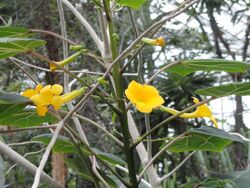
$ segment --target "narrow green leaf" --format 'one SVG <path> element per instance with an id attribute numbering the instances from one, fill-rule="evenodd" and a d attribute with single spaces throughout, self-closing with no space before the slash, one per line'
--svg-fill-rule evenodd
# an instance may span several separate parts
<path id="1" fill-rule="evenodd" d="M 136 9 L 137 9 L 147 0 L 117 0 L 117 3 L 121 6 L 126 6 Z"/>
<path id="2" fill-rule="evenodd" d="M 25 37 L 29 34 L 29 30 L 25 28 L 21 27 L 5 26 L 0 26 L 0 37 Z"/>
<path id="3" fill-rule="evenodd" d="M 234 95 L 241 96 L 250 95 L 250 82 L 247 82 L 243 83 L 235 83 L 218 86 L 209 87 L 197 90 L 195 92 L 200 95 L 208 96 L 221 97 L 230 95 Z"/>
<path id="4" fill-rule="evenodd" d="M 54 116 L 49 113 L 47 113 L 44 117 L 38 116 L 35 110 L 36 109 L 24 109 L 23 110 L 24 106 L 18 105 L 12 105 L 10 106 L 2 112 L 0 112 L 0 124 L 3 125 L 13 126 L 22 128 L 36 126 L 41 125 L 44 123 L 50 123 L 50 124 L 54 123 L 58 121 Z M 1 104 L 0 106 L 1 108 Z"/>
<path id="5" fill-rule="evenodd" d="M 171 67 L 166 70 L 167 72 L 176 73 L 184 76 L 197 71 L 223 71 L 232 73 L 239 72 L 245 72 L 249 69 L 250 65 L 240 61 L 229 60 L 217 59 L 200 59 L 196 60 L 188 60 L 182 61 L 178 64 L 175 65 Z"/>
<path id="6" fill-rule="evenodd" d="M 41 40 L 34 39 L 30 38 L 12 38 L 6 37 L 4 38 L 0 38 L 0 59 L 6 58 L 12 56 L 22 53 L 24 53 L 30 50 L 43 45 L 45 44 L 45 41 Z"/>
<path id="7" fill-rule="evenodd" d="M 203 126 L 203 127 L 198 128 L 187 132 L 185 137 L 178 140 L 172 145 L 169 148 L 170 151 L 174 152 L 195 151 L 193 150 L 205 151 L 221 152 L 226 146 L 230 144 L 234 141 L 244 143 L 244 140 L 243 140 L 239 137 L 230 134 L 220 129 L 219 129 L 212 127 L 207 126 Z"/>

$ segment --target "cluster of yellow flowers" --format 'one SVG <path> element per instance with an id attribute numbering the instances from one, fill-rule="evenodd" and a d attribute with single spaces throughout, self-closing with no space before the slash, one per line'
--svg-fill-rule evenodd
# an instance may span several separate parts
<path id="1" fill-rule="evenodd" d="M 174 115 L 175 114 L 180 113 L 177 110 L 163 106 L 162 105 L 164 102 L 163 98 L 160 96 L 158 91 L 155 87 L 148 85 L 144 84 L 144 85 L 140 84 L 135 81 L 131 81 L 129 85 L 125 92 L 125 94 L 130 101 L 135 105 L 138 110 L 139 111 L 143 113 L 149 113 L 155 108 L 159 108 L 162 110 Z M 215 119 L 212 114 L 211 110 L 210 109 L 206 104 L 201 104 L 203 105 L 198 106 L 196 110 L 194 112 L 181 114 L 179 117 L 184 118 L 193 118 L 206 117 L 210 119 L 218 129 L 218 125 Z M 193 97 L 193 102 L 198 105 L 199 101 L 197 98 Z"/>
<path id="2" fill-rule="evenodd" d="M 35 89 L 29 89 L 23 92 L 22 96 L 29 98 L 36 106 L 37 114 L 40 116 L 45 116 L 47 112 L 50 105 L 56 110 L 60 108 L 62 104 L 66 103 L 84 92 L 84 88 L 78 89 L 80 90 L 75 90 L 69 93 L 63 94 L 65 95 L 59 95 L 63 92 L 63 88 L 61 85 L 57 84 L 52 85 L 48 85 L 44 87 L 40 84 L 38 84 Z"/>

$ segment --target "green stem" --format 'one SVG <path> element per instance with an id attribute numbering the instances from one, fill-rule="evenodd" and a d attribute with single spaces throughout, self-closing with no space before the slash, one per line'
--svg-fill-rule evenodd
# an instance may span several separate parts
<path id="1" fill-rule="evenodd" d="M 120 66 L 118 63 L 113 66 L 112 73 L 114 81 L 115 87 L 115 91 L 117 99 L 119 109 L 121 113 L 119 117 L 120 122 L 122 130 L 124 146 L 123 150 L 124 150 L 125 155 L 128 167 L 130 184 L 131 184 L 130 188 L 137 188 L 138 184 L 136 174 L 133 151 L 133 148 L 130 147 L 131 141 L 131 139 L 128 127 L 127 112 L 126 108 L 125 103 L 122 99 L 123 97 L 122 76 L 120 73 Z M 110 42 L 112 54 L 112 58 L 113 60 L 117 58 L 118 54 L 116 38 L 114 31 L 113 23 L 112 21 L 110 7 L 109 0 L 103 0 L 104 7 L 108 24 L 109 33 L 110 37 Z"/>

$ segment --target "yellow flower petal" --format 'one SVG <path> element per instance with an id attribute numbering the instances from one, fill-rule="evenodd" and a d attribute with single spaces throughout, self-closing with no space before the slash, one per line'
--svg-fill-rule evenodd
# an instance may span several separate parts
<path id="1" fill-rule="evenodd" d="M 52 72 L 56 72 L 55 71 L 57 68 L 56 64 L 55 66 L 56 62 L 48 64 L 50 65 L 50 69 Z"/>
<path id="2" fill-rule="evenodd" d="M 209 117 L 211 121 L 212 121 L 216 128 L 218 128 L 218 124 L 216 120 L 213 116 L 211 116 Z"/>
<path id="3" fill-rule="evenodd" d="M 52 87 L 52 93 L 55 95 L 60 95 L 63 91 L 63 87 L 62 86 L 58 84 L 54 84 Z"/>
<path id="4" fill-rule="evenodd" d="M 51 106 L 52 105 L 56 111 L 57 110 L 61 107 L 61 106 L 63 102 L 62 97 L 63 96 L 54 96 L 52 100 Z"/>
<path id="5" fill-rule="evenodd" d="M 62 94 L 62 99 L 63 103 L 66 103 L 80 95 L 84 93 L 85 92 L 85 88 L 80 88 L 82 89 L 72 91 L 72 92 L 64 94 L 63 96 Z"/>
<path id="6" fill-rule="evenodd" d="M 125 94 L 129 100 L 133 103 L 140 112 L 146 113 L 150 113 L 154 108 L 159 107 L 162 103 L 163 105 L 164 101 L 162 97 L 160 96 L 158 91 L 155 87 L 147 85 L 142 85 L 138 83 L 135 81 L 131 81 L 131 82 L 128 87 L 125 91 Z"/>
<path id="7" fill-rule="evenodd" d="M 35 95 L 30 98 L 36 106 L 38 106 L 49 105 L 50 103 L 50 102 L 44 99 L 44 97 L 38 94 L 39 95 Z"/>
<path id="8" fill-rule="evenodd" d="M 36 90 L 30 89 L 29 89 L 23 92 L 22 96 L 29 98 L 30 98 L 35 95 L 39 93 L 42 88 L 42 85 L 40 84 L 38 84 L 35 89 Z"/>
<path id="9" fill-rule="evenodd" d="M 38 84 L 35 89 L 36 94 L 40 92 L 43 87 L 42 84 Z"/>
<path id="10" fill-rule="evenodd" d="M 155 42 L 155 45 L 161 46 L 165 46 L 166 43 L 164 38 L 162 36 L 158 38 L 157 38 Z"/>
<path id="11" fill-rule="evenodd" d="M 139 111 L 143 113 L 149 113 L 154 109 L 150 106 L 146 104 L 148 103 L 141 102 L 137 102 L 139 103 L 136 103 L 136 107 L 138 110 Z"/>
<path id="12" fill-rule="evenodd" d="M 24 91 L 22 95 L 23 96 L 29 98 L 30 98 L 36 94 L 36 93 L 33 89 L 29 89 L 25 91 Z"/>
<path id="13" fill-rule="evenodd" d="M 48 110 L 47 106 L 37 106 L 37 110 L 36 108 L 37 112 L 37 114 L 40 116 L 45 116 Z"/>
<path id="14" fill-rule="evenodd" d="M 43 102 L 47 104 L 48 103 L 50 104 L 52 100 L 53 96 L 52 88 L 51 85 L 49 85 L 45 86 L 40 92 L 40 95 L 39 95 L 41 99 L 42 101 L 43 99 Z"/>
<path id="15" fill-rule="evenodd" d="M 208 117 L 212 116 L 212 113 L 210 109 L 206 104 L 203 104 L 198 107 L 197 108 L 196 113 L 196 117 Z M 200 103 L 199 102 L 199 100 L 197 98 L 193 97 L 191 98 L 193 98 L 193 102 L 196 104 Z"/>

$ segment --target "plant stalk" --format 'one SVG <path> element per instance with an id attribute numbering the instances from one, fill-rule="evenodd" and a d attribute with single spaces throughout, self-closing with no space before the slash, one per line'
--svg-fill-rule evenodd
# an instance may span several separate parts
<path id="1" fill-rule="evenodd" d="M 134 163 L 133 148 L 130 147 L 131 142 L 132 142 L 129 131 L 128 127 L 127 112 L 125 104 L 123 97 L 122 76 L 120 73 L 120 67 L 119 63 L 118 63 L 113 66 L 112 73 L 114 81 L 116 97 L 117 97 L 118 107 L 121 113 L 119 117 L 120 122 L 122 130 L 124 146 L 123 148 L 125 155 L 128 167 L 130 184 L 131 184 L 130 188 L 137 188 L 138 186 L 135 167 Z M 109 33 L 112 56 L 113 60 L 117 58 L 118 56 L 117 44 L 116 40 L 116 36 L 114 32 L 114 28 L 111 15 L 110 4 L 109 0 L 104 0 L 103 2 L 106 15 L 106 17 L 108 24 Z"/>

